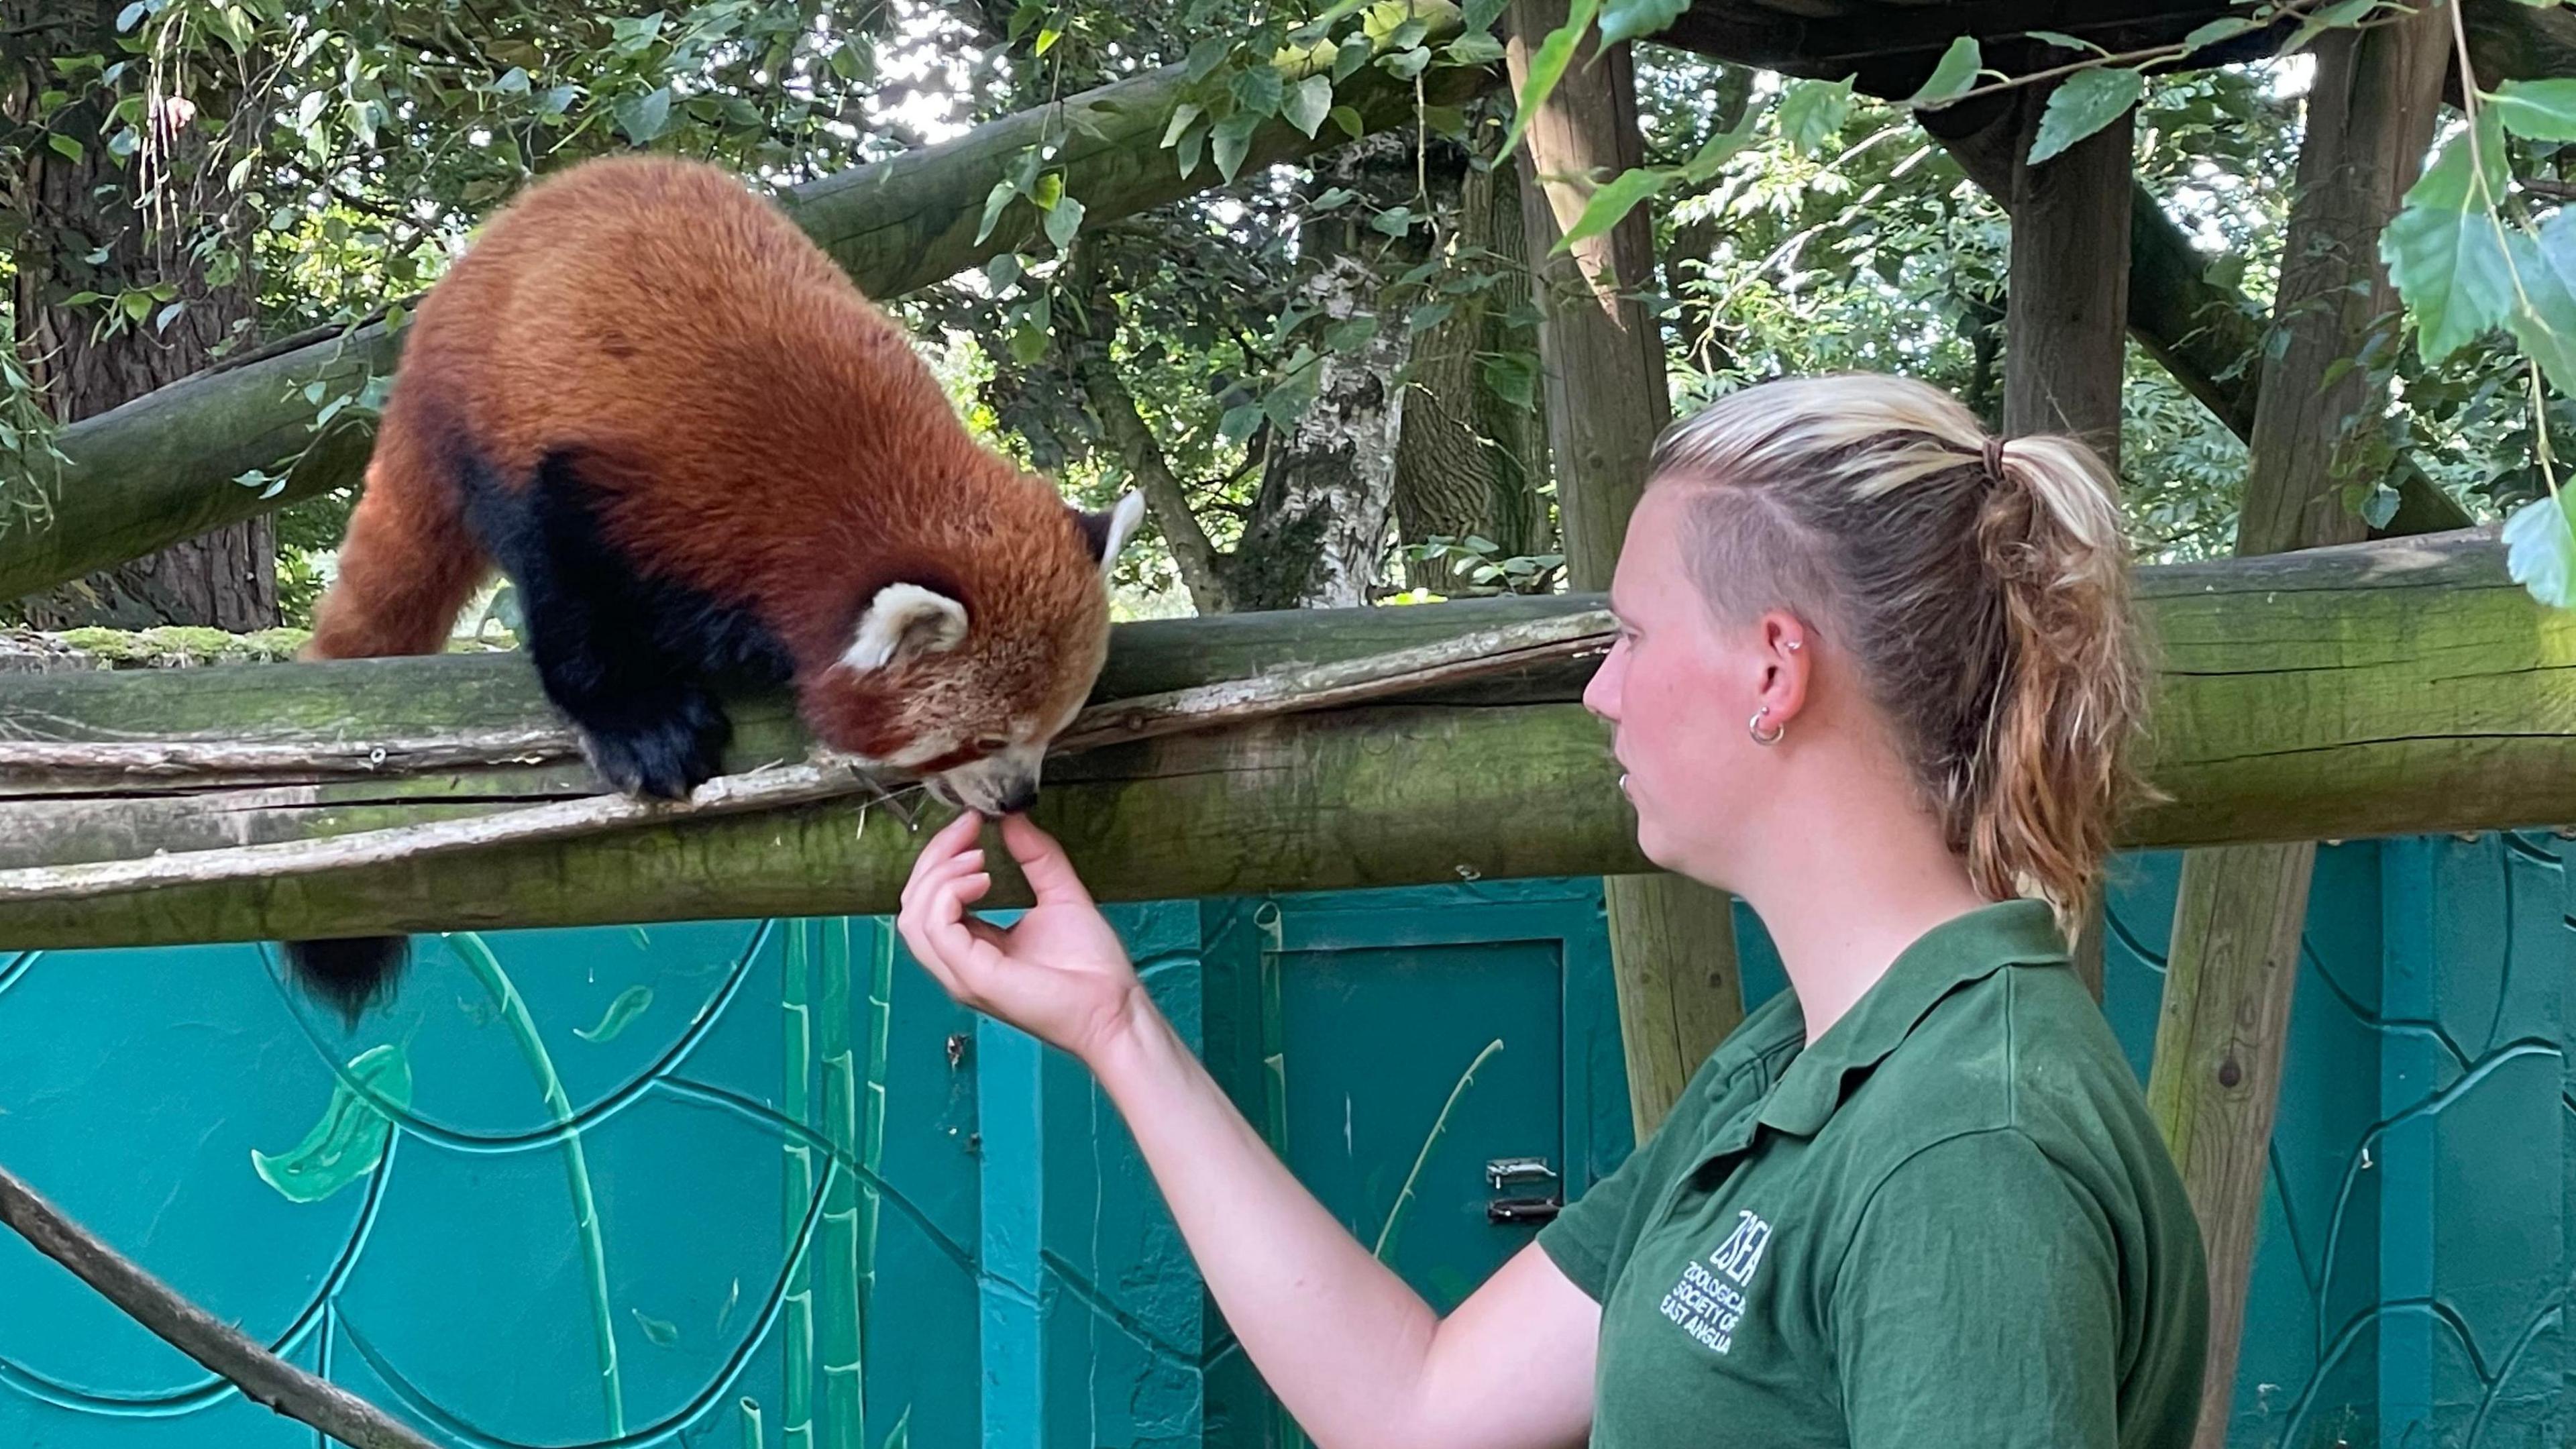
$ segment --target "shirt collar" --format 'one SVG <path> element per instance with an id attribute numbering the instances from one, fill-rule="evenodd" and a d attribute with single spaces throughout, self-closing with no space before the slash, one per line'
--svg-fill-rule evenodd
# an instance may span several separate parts
<path id="1" fill-rule="evenodd" d="M 1795 1055 L 1766 1099 L 1756 1120 L 1785 1133 L 1810 1137 L 1824 1125 L 1841 1101 L 1846 1075 L 1875 1066 L 1900 1044 L 1943 998 L 1960 985 L 1985 978 L 2008 964 L 2065 964 L 2070 956 L 2049 905 L 2039 900 L 2014 899 L 1981 907 L 1934 926 L 1902 951 L 1882 975 L 1823 1035 Z"/>

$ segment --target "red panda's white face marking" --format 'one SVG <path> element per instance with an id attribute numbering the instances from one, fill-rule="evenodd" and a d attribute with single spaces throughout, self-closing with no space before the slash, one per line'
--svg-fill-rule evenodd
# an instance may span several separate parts
<path id="1" fill-rule="evenodd" d="M 1098 676 L 1107 648 L 1106 576 L 1143 516 L 1142 495 L 1131 493 L 1105 514 L 1080 515 L 1065 539 L 1084 550 L 1082 573 L 1060 569 L 987 615 L 920 583 L 882 586 L 861 611 L 849 644 L 808 694 L 806 717 L 827 745 L 862 759 L 915 773 L 946 803 L 988 814 L 1017 813 L 1034 803 L 1047 746 L 1074 720 Z"/>

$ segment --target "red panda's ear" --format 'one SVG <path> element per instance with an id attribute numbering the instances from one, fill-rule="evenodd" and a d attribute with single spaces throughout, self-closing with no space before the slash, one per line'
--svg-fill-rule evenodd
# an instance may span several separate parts
<path id="1" fill-rule="evenodd" d="M 1130 490 L 1107 512 L 1075 510 L 1075 521 L 1084 534 L 1095 562 L 1105 575 L 1112 567 L 1122 547 L 1142 521 L 1145 502 L 1140 491 Z"/>
<path id="2" fill-rule="evenodd" d="M 953 649 L 965 639 L 968 629 L 967 610 L 955 599 L 915 583 L 894 583 L 882 587 L 864 610 L 840 663 L 861 673 L 922 654 Z"/>

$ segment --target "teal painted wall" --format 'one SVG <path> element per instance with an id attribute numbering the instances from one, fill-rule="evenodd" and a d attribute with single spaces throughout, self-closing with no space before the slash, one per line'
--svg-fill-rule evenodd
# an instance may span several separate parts
<path id="1" fill-rule="evenodd" d="M 1120 1123 L 1073 1063 L 951 1006 L 874 920 L 810 920 L 429 937 L 397 1008 L 350 1038 L 280 989 L 259 947 L 0 954 L 0 1160 L 217 1313 L 461 1446 L 1246 1446 L 1295 1442 L 1201 1290 Z M 2563 1446 L 2572 1444 L 2564 1309 L 2576 1247 L 2576 1096 L 2566 1052 L 2576 913 L 2562 840 L 2544 834 L 2350 844 L 2320 854 L 2231 1442 L 2241 1445 Z M 1597 888 L 1581 881 L 1125 907 L 1115 914 L 1160 1003 L 1330 1207 L 1436 1300 L 1450 1303 L 1529 1231 L 1485 1221 L 1487 1157 L 1535 1153 L 1581 1188 L 1631 1150 Z M 0 1237 L 0 1445 L 43 1449 L 229 1449 L 313 1442 L 136 1329 L 14 1238 Z M 2127 859 L 2114 894 L 2105 1009 L 2142 1073 L 2151 1048 L 2176 859 Z M 1748 995 L 1780 989 L 1757 924 L 1747 924 Z"/>

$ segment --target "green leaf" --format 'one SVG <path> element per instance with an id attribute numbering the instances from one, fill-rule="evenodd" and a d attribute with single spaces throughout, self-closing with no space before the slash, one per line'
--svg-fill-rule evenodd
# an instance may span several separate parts
<path id="1" fill-rule="evenodd" d="M 1600 0 L 1571 0 L 1568 23 L 1546 36 L 1531 58 L 1513 118 L 1497 156 L 1509 157 L 1529 124 L 1559 83 L 1583 34 L 1591 25 Z"/>
<path id="2" fill-rule="evenodd" d="M 2376 484 L 2360 509 L 2365 522 L 2372 528 L 2383 528 L 2395 515 L 2401 503 L 2401 493 L 2384 483 Z"/>
<path id="3" fill-rule="evenodd" d="M 1379 324 L 1375 316 L 1361 315 L 1338 322 L 1325 330 L 1322 346 L 1328 351 L 1350 353 L 1364 346 L 1375 337 Z"/>
<path id="4" fill-rule="evenodd" d="M 1034 364 L 1045 355 L 1048 339 L 1047 329 L 1032 320 L 1023 322 L 1010 336 L 1010 350 L 1015 360 L 1024 366 Z"/>
<path id="5" fill-rule="evenodd" d="M 1577 242 L 1610 230 L 1640 204 L 1680 177 L 1682 173 L 1674 168 L 1639 168 L 1625 171 L 1593 192 L 1581 216 L 1556 244 L 1553 250 L 1561 253 Z"/>
<path id="6" fill-rule="evenodd" d="M 1258 65 L 1238 73 L 1230 84 L 1230 92 L 1242 110 L 1265 117 L 1279 113 L 1283 95 L 1283 77 L 1274 66 Z"/>
<path id="7" fill-rule="evenodd" d="M 2508 322 L 2517 340 L 2559 392 L 2576 397 L 2576 212 L 2561 209 L 2534 238 L 2516 230 L 2508 234 L 2508 247 L 2523 285 Z"/>
<path id="8" fill-rule="evenodd" d="M 500 94 L 527 94 L 530 89 L 530 77 L 523 67 L 513 66 L 493 82 L 493 89 Z"/>
<path id="9" fill-rule="evenodd" d="M 1410 80 L 1418 77 L 1427 67 L 1431 58 L 1429 48 L 1417 46 L 1386 56 L 1383 63 L 1388 71 L 1404 79 Z"/>
<path id="10" fill-rule="evenodd" d="M 1047 214 L 1044 226 L 1045 234 L 1060 252 L 1068 247 L 1079 230 L 1084 216 L 1084 206 L 1076 197 L 1064 196 Z"/>
<path id="11" fill-rule="evenodd" d="M 1160 144 L 1165 148 L 1173 147 L 1181 137 L 1204 112 L 1201 104 L 1185 102 L 1176 107 Z"/>
<path id="12" fill-rule="evenodd" d="M 131 320 L 137 323 L 142 322 L 152 309 L 155 300 L 148 291 L 132 290 L 122 294 L 119 300 L 123 309 Z"/>
<path id="13" fill-rule="evenodd" d="M 2050 94 L 2028 160 L 2034 165 L 2044 162 L 2114 122 L 2139 101 L 2144 93 L 2144 77 L 2137 69 L 2103 68 L 2079 71 L 2070 76 Z"/>
<path id="14" fill-rule="evenodd" d="M 2531 139 L 2558 141 L 2576 140 L 2576 79 L 2557 79 L 2532 82 L 2508 80 L 2488 102 L 2506 131 Z"/>
<path id="15" fill-rule="evenodd" d="M 1511 353 L 1489 357 L 1484 364 L 1484 377 L 1488 387 L 1505 400 L 1523 411 L 1534 411 L 1536 407 L 1536 387 L 1538 376 L 1538 358 L 1526 353 Z"/>
<path id="16" fill-rule="evenodd" d="M 1690 6 L 1690 0 L 1605 0 L 1599 16 L 1598 45 L 1603 48 L 1625 41 L 1655 34 L 1664 30 Z"/>
<path id="17" fill-rule="evenodd" d="M 1291 125 L 1310 138 L 1314 137 L 1332 109 L 1333 89 L 1330 77 L 1323 75 L 1313 75 L 1305 78 L 1287 94 L 1282 113 Z"/>
<path id="18" fill-rule="evenodd" d="M 1183 135 L 1176 149 L 1176 162 L 1180 175 L 1185 178 L 1193 173 L 1204 153 L 1209 129 L 1194 127 Z"/>
<path id="19" fill-rule="evenodd" d="M 1051 171 L 1038 178 L 1031 197 L 1034 204 L 1044 211 L 1052 211 L 1065 194 L 1063 173 Z"/>
<path id="20" fill-rule="evenodd" d="M 1004 210 L 1017 194 L 1017 188 L 1011 178 L 1006 177 L 995 184 L 988 196 L 975 241 L 980 245 L 991 233 Z"/>
<path id="21" fill-rule="evenodd" d="M 1974 35 L 1960 35 L 1945 51 L 1932 74 L 1908 102 L 1911 106 L 1928 109 L 1936 108 L 1956 99 L 1974 86 L 1982 69 L 1981 47 Z"/>
<path id="22" fill-rule="evenodd" d="M 574 1034 L 584 1040 L 603 1044 L 612 1040 L 651 1006 L 654 995 L 650 987 L 639 984 L 628 987 L 611 1002 L 599 1023 L 588 1030 L 576 1028 Z"/>
<path id="23" fill-rule="evenodd" d="M 2489 111 L 2480 116 L 2479 170 L 2473 171 L 2468 134 L 2455 137 L 2407 195 L 2403 208 L 2382 231 L 2379 253 L 2417 325 L 2419 353 L 2430 363 L 2448 357 L 2480 332 L 2507 321 L 2515 301 L 2508 236 L 2493 207 L 2506 185 L 2501 129 Z"/>
<path id="24" fill-rule="evenodd" d="M 2576 609 L 2576 516 L 2567 511 L 2568 492 L 2533 499 L 2506 521 L 2502 535 L 2507 548 L 2508 574 L 2541 602 L 2562 609 Z"/>
<path id="25" fill-rule="evenodd" d="M 2024 33 L 2030 38 L 2061 48 L 2107 56 L 2109 52 L 2098 44 L 2061 32 L 2046 30 L 2033 30 Z"/>
<path id="26" fill-rule="evenodd" d="M 667 128 L 671 106 L 671 94 L 668 87 L 661 87 L 641 97 L 631 98 L 618 104 L 615 110 L 616 125 L 635 145 L 646 145 L 661 135 Z"/>
<path id="27" fill-rule="evenodd" d="M 2340 0 L 2311 16 L 2282 47 L 2281 53 L 2288 54 L 2302 49 L 2326 30 L 2351 27 L 2368 17 L 2381 0 Z"/>
<path id="28" fill-rule="evenodd" d="M 118 14 L 115 29 L 120 34 L 131 31 L 151 10 L 150 0 L 134 0 Z"/>
<path id="29" fill-rule="evenodd" d="M 1034 48 L 1034 56 L 1043 57 L 1062 37 L 1062 31 L 1051 29 L 1041 30 Z"/>
<path id="30" fill-rule="evenodd" d="M 1006 252 L 995 256 L 987 263 L 984 273 L 988 288 L 996 295 L 1006 291 L 1021 279 L 1026 265 L 1016 252 Z"/>
<path id="31" fill-rule="evenodd" d="M 1814 154 L 1839 133 L 1850 110 L 1855 77 L 1848 77 L 1838 82 L 1807 80 L 1795 81 L 1784 88 L 1777 109 L 1777 122 L 1784 137 L 1801 153 Z"/>
<path id="32" fill-rule="evenodd" d="M 2182 43 L 2187 51 L 2195 51 L 2261 28 L 2263 22 L 2247 16 L 2231 16 L 2205 23 L 2187 34 Z"/>
<path id="33" fill-rule="evenodd" d="M 1365 129 L 1364 119 L 1356 109 L 1347 105 L 1337 105 L 1330 113 L 1330 119 L 1353 139 L 1361 139 Z"/>
<path id="34" fill-rule="evenodd" d="M 1477 32 L 1462 36 L 1445 47 L 1443 53 L 1452 64 L 1467 66 L 1486 64 L 1503 59 L 1507 52 L 1502 42 L 1487 33 Z"/>
<path id="35" fill-rule="evenodd" d="M 1499 18 L 1507 7 L 1509 0 L 1467 0 L 1462 13 L 1462 31 L 1473 34 L 1489 31 L 1494 21 Z"/>
<path id="36" fill-rule="evenodd" d="M 75 163 L 81 162 L 85 156 L 85 148 L 75 137 L 57 132 L 47 135 L 47 143 L 51 149 Z"/>
<path id="37" fill-rule="evenodd" d="M 1330 69 L 1331 79 L 1338 85 L 1346 81 L 1368 62 L 1374 52 L 1369 45 L 1353 41 L 1347 41 L 1338 47 Z"/>
<path id="38" fill-rule="evenodd" d="M 1240 445 L 1250 438 L 1263 419 L 1263 410 L 1257 404 L 1243 404 L 1228 409 L 1220 423 L 1220 437 L 1230 445 Z"/>
<path id="39" fill-rule="evenodd" d="M 1230 183 L 1234 180 L 1248 153 L 1250 138 L 1264 117 L 1244 110 L 1228 117 L 1214 128 L 1213 137 L 1215 161 L 1224 180 Z"/>
<path id="40" fill-rule="evenodd" d="M 1186 58 L 1185 75 L 1188 82 L 1195 83 L 1213 72 L 1226 58 L 1230 50 L 1229 40 L 1221 36 L 1208 36 L 1194 43 Z"/>
<path id="41" fill-rule="evenodd" d="M 1447 301 L 1418 305 L 1409 311 L 1406 322 L 1408 333 L 1417 334 L 1428 330 L 1446 320 L 1455 312 L 1456 303 Z"/>
<path id="42" fill-rule="evenodd" d="M 629 1308 L 647 1339 L 657 1347 L 668 1348 L 675 1346 L 679 1335 L 676 1325 L 647 1316 L 638 1309 Z"/>
<path id="43" fill-rule="evenodd" d="M 380 1161 L 393 1124 L 371 1097 L 401 1110 L 409 1106 L 412 1079 L 407 1061 L 398 1045 L 387 1043 L 371 1048 L 348 1062 L 346 1079 L 335 1078 L 331 1098 L 322 1115 L 300 1143 L 283 1154 L 272 1155 L 253 1149 L 250 1159 L 257 1175 L 290 1201 L 306 1204 L 321 1201 L 373 1171 Z M 367 1095 L 352 1090 L 352 1081 Z"/>
<path id="44" fill-rule="evenodd" d="M 154 320 L 155 335 L 164 334 L 171 323 L 184 313 L 188 303 L 181 301 L 173 301 L 164 306 Z"/>
<path id="45" fill-rule="evenodd" d="M 1756 138 L 1761 113 L 1749 106 L 1734 127 L 1711 137 L 1683 168 L 1683 174 L 1693 185 L 1708 182 L 1725 163 L 1752 143 Z"/>

